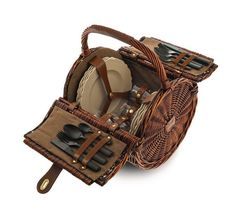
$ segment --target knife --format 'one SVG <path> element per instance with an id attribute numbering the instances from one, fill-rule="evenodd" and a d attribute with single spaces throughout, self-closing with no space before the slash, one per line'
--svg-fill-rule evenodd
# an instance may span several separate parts
<path id="1" fill-rule="evenodd" d="M 167 43 L 159 43 L 174 51 L 180 53 L 182 52 L 180 48 L 177 47 Z M 209 65 L 209 62 L 206 60 L 202 58 L 197 57 L 193 59 L 195 60 L 193 61 L 196 61 L 201 64 L 207 66 Z"/>
<path id="2" fill-rule="evenodd" d="M 57 138 L 56 138 L 52 140 L 51 143 L 61 150 L 65 152 L 67 154 L 72 157 L 74 156 L 74 150 L 69 146 L 63 142 L 62 142 Z M 96 164 L 93 160 L 91 160 L 87 163 L 87 167 L 91 170 L 95 172 L 97 172 L 101 170 L 101 167 Z M 79 162 L 83 162 L 82 161 L 84 157 L 84 155 L 81 155 L 78 160 Z"/>

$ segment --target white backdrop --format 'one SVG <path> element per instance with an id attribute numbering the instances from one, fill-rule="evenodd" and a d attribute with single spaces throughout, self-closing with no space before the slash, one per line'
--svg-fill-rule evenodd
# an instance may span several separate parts
<path id="1" fill-rule="evenodd" d="M 235 14 L 232 0 L 216 1 L 203 0 L 191 1 L 186 0 L 172 1 L 89 1 L 26 1 L 0 0 L 0 87 L 1 103 L 0 128 L 1 132 L 0 175 L 0 221 L 122 221 L 179 221 L 183 222 L 214 221 L 234 221 L 235 188 L 234 173 L 235 168 L 234 117 L 234 83 L 235 79 L 234 66 L 234 28 Z M 37 181 L 48 169 L 51 163 L 46 159 L 23 144 L 23 134 L 35 127 L 42 119 L 55 99 L 62 95 L 64 82 L 69 69 L 80 53 L 80 36 L 83 30 L 91 24 L 99 24 L 115 28 L 138 38 L 142 36 L 153 36 L 202 53 L 214 58 L 219 67 L 210 78 L 199 84 L 199 101 L 195 117 L 185 139 L 169 161 L 157 169 L 143 172 L 130 166 L 124 167 L 104 188 L 97 185 L 88 186 L 63 170 L 51 191 L 45 195 L 38 194 L 35 189 Z M 105 46 L 118 49 L 122 43 L 104 36 L 92 35 L 89 41 L 91 46 Z"/>

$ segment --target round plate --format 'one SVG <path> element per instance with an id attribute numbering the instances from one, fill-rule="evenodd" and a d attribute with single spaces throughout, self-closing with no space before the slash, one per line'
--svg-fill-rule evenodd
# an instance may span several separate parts
<path id="1" fill-rule="evenodd" d="M 80 103 L 81 108 L 95 115 L 99 115 L 108 99 L 107 98 L 107 93 L 104 85 L 102 80 L 99 76 L 95 68 L 92 65 L 85 73 L 79 85 L 79 90 L 78 88 L 79 93 L 78 97 L 79 97 L 77 101 Z M 128 67 L 122 60 L 111 57 L 105 57 L 104 60 L 106 64 L 108 77 L 111 88 L 113 92 L 123 92 L 130 91 L 132 87 L 132 80 L 131 73 Z M 107 112 L 110 113 L 120 108 L 120 107 L 126 100 L 122 98 L 115 98 L 111 103 Z"/>
<path id="2" fill-rule="evenodd" d="M 92 69 L 95 69 L 95 66 L 94 68 L 91 64 L 90 66 L 84 74 L 82 78 L 79 83 L 79 87 L 78 87 L 76 100 L 77 104 L 80 104 L 80 99 L 83 92 L 84 87 L 83 86 L 85 82 L 86 82 L 90 75 L 92 71 Z"/>

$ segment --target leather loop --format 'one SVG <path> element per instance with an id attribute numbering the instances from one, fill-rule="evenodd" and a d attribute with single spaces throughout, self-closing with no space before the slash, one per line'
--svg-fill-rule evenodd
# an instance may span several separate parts
<path id="1" fill-rule="evenodd" d="M 77 162 L 79 158 L 88 147 L 100 136 L 100 133 L 98 132 L 96 133 L 94 133 L 89 136 L 76 151 L 74 154 L 74 158 L 73 156 L 75 162 Z"/>
<path id="2" fill-rule="evenodd" d="M 143 52 L 153 65 L 156 70 L 157 74 L 159 77 L 161 81 L 162 87 L 164 90 L 169 88 L 171 84 L 168 80 L 165 70 L 160 60 L 154 52 L 149 49 L 149 48 L 139 41 L 128 35 L 110 28 L 103 26 L 95 25 L 93 25 L 84 30 L 84 31 L 82 35 L 82 39 L 81 43 L 82 43 L 83 56 L 85 57 L 89 55 L 91 53 L 87 42 L 89 33 L 96 33 L 101 34 L 115 38 L 125 43 L 129 44 L 142 52 Z"/>
<path id="3" fill-rule="evenodd" d="M 50 190 L 60 173 L 61 173 L 62 170 L 63 169 L 55 164 L 52 164 L 51 168 L 48 171 L 39 181 L 37 184 L 37 191 L 42 194 L 46 193 Z"/>
<path id="4" fill-rule="evenodd" d="M 110 141 L 111 137 L 107 138 L 109 137 L 105 137 L 103 138 L 97 143 L 95 145 L 88 153 L 83 159 L 82 161 L 82 165 L 84 166 L 88 165 L 87 164 L 92 158 L 106 143 Z"/>

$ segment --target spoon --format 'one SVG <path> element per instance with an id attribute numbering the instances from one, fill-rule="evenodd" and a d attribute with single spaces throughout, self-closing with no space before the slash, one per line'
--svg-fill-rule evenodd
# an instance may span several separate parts
<path id="1" fill-rule="evenodd" d="M 76 126 L 71 124 L 65 124 L 63 128 L 65 135 L 72 139 L 76 140 L 79 139 L 85 139 L 84 135 L 83 134 L 80 129 Z"/>
<path id="2" fill-rule="evenodd" d="M 93 132 L 92 128 L 88 125 L 84 123 L 80 123 L 78 127 L 83 133 L 92 133 Z"/>

